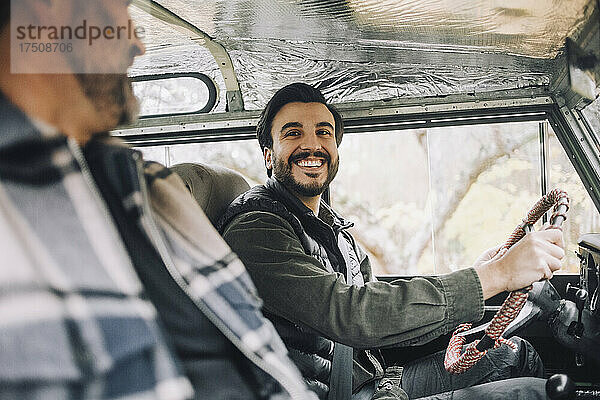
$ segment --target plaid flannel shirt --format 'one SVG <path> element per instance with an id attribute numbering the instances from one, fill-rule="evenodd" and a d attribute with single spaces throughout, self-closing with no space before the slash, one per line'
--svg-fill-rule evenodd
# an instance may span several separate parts
<path id="1" fill-rule="evenodd" d="M 0 350 L 0 397 L 19 399 L 46 398 L 101 399 L 186 399 L 192 396 L 191 384 L 179 373 L 159 328 L 154 307 L 141 297 L 142 287 L 118 233 L 89 176 L 82 173 L 82 165 L 74 156 L 76 145 L 69 146 L 66 138 L 48 128 L 42 133 L 18 110 L 0 96 Z"/>

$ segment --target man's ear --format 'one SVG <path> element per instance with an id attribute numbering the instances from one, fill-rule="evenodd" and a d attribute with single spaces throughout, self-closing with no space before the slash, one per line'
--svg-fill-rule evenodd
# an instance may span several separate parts
<path id="1" fill-rule="evenodd" d="M 272 153 L 272 149 L 268 148 L 265 147 L 263 151 L 263 155 L 266 169 L 269 170 L 273 169 Z"/>

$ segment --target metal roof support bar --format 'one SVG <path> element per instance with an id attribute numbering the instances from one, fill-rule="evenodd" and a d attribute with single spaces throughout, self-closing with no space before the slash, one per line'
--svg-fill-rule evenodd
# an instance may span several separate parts
<path id="1" fill-rule="evenodd" d="M 540 173 L 541 195 L 544 196 L 548 193 L 548 188 L 549 177 L 548 172 L 549 148 L 548 121 L 540 121 L 539 124 L 539 133 L 540 155 Z M 546 212 L 542 217 L 542 222 L 545 223 L 548 221 L 548 216 Z"/>
<path id="2" fill-rule="evenodd" d="M 207 34 L 194 25 L 153 0 L 133 0 L 132 5 L 160 20 L 173 26 L 180 31 L 190 36 L 193 41 L 207 48 L 211 53 L 215 59 L 223 77 L 226 88 L 227 111 L 243 111 L 244 107 L 242 95 L 232 61 L 226 49 Z"/>
<path id="3" fill-rule="evenodd" d="M 484 123 L 545 120 L 550 109 L 555 106 L 554 100 L 544 88 L 534 89 L 484 93 L 476 95 L 456 95 L 443 98 L 413 99 L 400 99 L 388 101 L 348 103 L 336 105 L 344 119 L 345 132 L 352 133 L 397 130 L 424 127 L 468 125 Z M 190 143 L 212 141 L 250 139 L 255 137 L 255 131 L 260 111 L 246 111 L 235 113 L 200 114 L 149 118 L 138 121 L 135 125 L 118 129 L 111 133 L 137 146 Z"/>

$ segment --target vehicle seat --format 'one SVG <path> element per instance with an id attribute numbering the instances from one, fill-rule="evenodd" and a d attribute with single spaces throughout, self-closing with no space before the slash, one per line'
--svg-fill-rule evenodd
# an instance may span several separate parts
<path id="1" fill-rule="evenodd" d="M 247 191 L 250 187 L 244 177 L 239 173 L 233 170 L 227 168 L 199 163 L 182 163 L 169 168 L 181 177 L 186 186 L 203 210 L 213 225 L 216 225 L 222 215 L 231 202 L 238 196 Z"/>

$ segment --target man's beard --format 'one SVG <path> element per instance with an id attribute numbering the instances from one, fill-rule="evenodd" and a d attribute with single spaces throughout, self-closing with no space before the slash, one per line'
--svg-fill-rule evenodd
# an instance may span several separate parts
<path id="1" fill-rule="evenodd" d="M 328 187 L 331 182 L 335 177 L 337 173 L 339 165 L 339 157 L 332 163 L 331 158 L 327 153 L 318 151 L 313 153 L 309 152 L 304 152 L 295 154 L 289 157 L 287 161 L 279 159 L 273 156 L 273 174 L 275 178 L 296 194 L 306 197 L 314 197 L 322 194 Z M 295 180 L 292 171 L 292 164 L 296 161 L 312 156 L 324 158 L 328 166 L 326 171 L 327 175 L 325 182 L 322 185 L 317 182 L 309 184 L 303 184 Z"/>
<path id="2" fill-rule="evenodd" d="M 75 74 L 87 98 L 91 101 L 98 112 L 110 119 L 116 119 L 117 125 L 133 122 L 137 117 L 139 109 L 139 105 L 133 93 L 131 82 L 125 74 Z"/>

